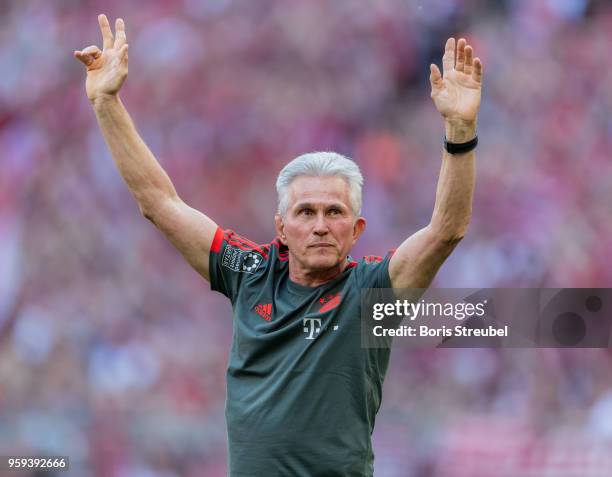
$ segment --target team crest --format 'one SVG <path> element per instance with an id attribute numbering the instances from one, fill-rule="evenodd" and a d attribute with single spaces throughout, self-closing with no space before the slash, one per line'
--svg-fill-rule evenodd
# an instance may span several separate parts
<path id="1" fill-rule="evenodd" d="M 319 313 L 325 313 L 335 308 L 340 304 L 342 297 L 341 293 L 334 293 L 336 294 L 331 294 L 323 297 L 319 299 L 320 306 Z"/>

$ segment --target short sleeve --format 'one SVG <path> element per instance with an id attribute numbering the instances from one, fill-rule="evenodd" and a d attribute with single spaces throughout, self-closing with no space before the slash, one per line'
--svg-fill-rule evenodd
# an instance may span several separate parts
<path id="1" fill-rule="evenodd" d="M 360 288 L 392 288 L 389 272 L 389 263 L 394 251 L 390 251 L 385 257 L 373 256 L 366 256 L 357 263 L 356 270 L 358 281 Z"/>
<path id="2" fill-rule="evenodd" d="M 210 282 L 212 291 L 218 291 L 228 297 L 233 303 L 238 293 L 242 283 L 250 277 L 254 275 L 263 267 L 263 263 L 268 254 L 266 249 L 230 230 L 225 230 L 218 227 L 216 231 L 210 251 L 209 262 Z"/>

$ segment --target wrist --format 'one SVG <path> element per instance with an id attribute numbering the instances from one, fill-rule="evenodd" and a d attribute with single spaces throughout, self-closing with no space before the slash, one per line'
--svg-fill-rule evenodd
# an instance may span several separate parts
<path id="1" fill-rule="evenodd" d="M 105 106 L 109 104 L 118 102 L 119 98 L 117 94 L 101 94 L 89 99 L 94 109 L 98 109 Z"/>
<path id="2" fill-rule="evenodd" d="M 458 143 L 458 144 L 467 142 L 471 140 L 476 136 L 477 120 L 447 119 L 445 121 L 445 133 L 447 141 L 453 143 Z"/>

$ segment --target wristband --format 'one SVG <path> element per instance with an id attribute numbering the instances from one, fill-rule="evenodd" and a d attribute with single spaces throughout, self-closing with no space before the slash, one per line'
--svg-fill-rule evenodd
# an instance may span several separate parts
<path id="1" fill-rule="evenodd" d="M 467 142 L 463 143 L 453 143 L 447 141 L 446 136 L 444 139 L 444 149 L 450 154 L 461 154 L 469 152 L 473 150 L 477 146 L 478 142 L 478 136 L 476 135 L 473 139 Z"/>

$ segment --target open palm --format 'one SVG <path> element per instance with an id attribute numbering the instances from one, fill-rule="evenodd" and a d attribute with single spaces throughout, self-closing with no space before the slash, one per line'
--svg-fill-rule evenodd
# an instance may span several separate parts
<path id="1" fill-rule="evenodd" d="M 99 23 L 103 39 L 103 51 L 94 45 L 79 51 L 74 51 L 74 56 L 87 66 L 86 93 L 91 102 L 104 95 L 114 95 L 119 91 L 128 73 L 128 45 L 126 41 L 125 26 L 123 20 L 119 18 L 115 22 L 115 38 L 113 35 L 107 17 L 103 14 L 98 16 Z"/>
<path id="2" fill-rule="evenodd" d="M 475 121 L 480 107 L 483 66 L 479 58 L 473 58 L 473 48 L 466 44 L 466 40 L 462 38 L 458 42 L 455 55 L 455 38 L 449 38 L 446 43 L 443 59 L 443 76 L 436 65 L 432 64 L 430 68 L 431 95 L 437 109 L 445 119 L 450 120 Z"/>

